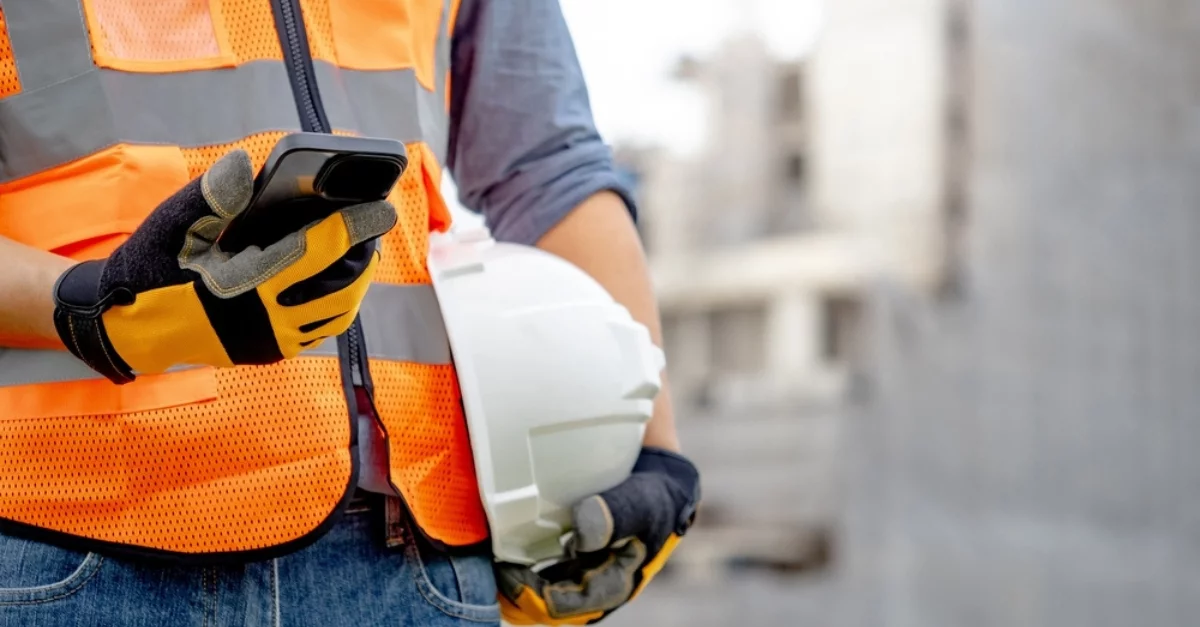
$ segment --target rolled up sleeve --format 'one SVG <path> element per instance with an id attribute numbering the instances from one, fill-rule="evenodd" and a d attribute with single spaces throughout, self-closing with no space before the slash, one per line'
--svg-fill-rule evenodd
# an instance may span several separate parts
<path id="1" fill-rule="evenodd" d="M 458 13 L 452 48 L 450 149 L 446 163 L 457 185 L 460 204 L 482 214 L 496 239 L 532 245 L 589 196 L 608 189 L 621 195 L 633 216 L 637 215 L 631 192 L 616 169 L 611 151 L 595 128 L 588 92 L 572 40 L 558 0 L 463 0 Z"/>

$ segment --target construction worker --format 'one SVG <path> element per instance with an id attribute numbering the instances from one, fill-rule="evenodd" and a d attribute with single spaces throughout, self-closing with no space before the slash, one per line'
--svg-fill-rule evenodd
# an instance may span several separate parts
<path id="1" fill-rule="evenodd" d="M 497 239 L 539 246 L 583 268 L 658 337 L 657 314 L 633 221 L 633 203 L 592 123 L 587 92 L 557 0 L 179 0 L 18 0 L 3 3 L 0 49 L 0 559 L 0 625 L 467 625 L 511 623 L 584 624 L 602 619 L 643 590 L 689 527 L 698 497 L 698 473 L 678 451 L 669 396 L 659 395 L 630 479 L 575 506 L 571 558 L 547 570 L 492 562 L 453 365 L 420 313 L 437 307 L 426 262 L 430 233 L 448 229 L 451 219 L 438 191 L 443 165 L 454 174 L 464 204 L 483 213 Z M 213 238 L 249 201 L 255 173 L 280 137 L 298 131 L 387 137 L 405 142 L 410 164 L 388 201 L 351 206 L 261 248 L 230 257 Z"/>

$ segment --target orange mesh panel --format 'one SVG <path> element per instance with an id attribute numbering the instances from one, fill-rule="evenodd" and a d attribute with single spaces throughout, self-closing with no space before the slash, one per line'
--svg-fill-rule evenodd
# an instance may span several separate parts
<path id="1" fill-rule="evenodd" d="M 349 422 L 336 358 L 305 358 L 270 365 L 213 371 L 219 399 L 203 404 L 103 416 L 14 420 L 0 415 L 0 469 L 0 516 L 53 530 L 106 541 L 183 552 L 211 552 L 252 549 L 276 545 L 303 536 L 325 520 L 341 498 L 350 479 Z"/>
<path id="2" fill-rule="evenodd" d="M 144 0 L 138 3 L 126 0 L 84 0 L 97 28 L 92 34 L 93 50 L 98 54 L 126 59 L 155 60 L 172 60 L 191 59 L 215 56 L 220 53 L 207 0 Z"/>
<path id="3" fill-rule="evenodd" d="M 374 278 L 377 282 L 395 284 L 427 283 L 431 281 L 425 263 L 428 252 L 428 238 L 431 208 L 430 194 L 439 194 L 435 187 L 431 190 L 425 170 L 432 158 L 422 144 L 409 144 L 408 149 L 409 165 L 390 197 L 397 210 L 399 217 L 398 225 L 382 238 L 381 253 L 381 263 Z"/>
<path id="4" fill-rule="evenodd" d="M 0 8 L 0 99 L 20 92 L 20 82 L 12 49 L 7 27 L 2 8 Z"/>
<path id="5" fill-rule="evenodd" d="M 375 385 L 376 408 L 385 427 L 390 445 L 391 479 L 400 489 L 417 522 L 430 536 L 452 545 L 470 544 L 484 539 L 489 531 L 479 496 L 472 455 L 453 366 L 416 364 L 371 360 L 371 372 Z"/>
<path id="6" fill-rule="evenodd" d="M 182 71 L 231 65 L 234 60 L 229 50 L 220 16 L 212 11 L 209 0 L 85 0 L 84 4 L 94 57 L 100 66 L 133 71 Z"/>
<path id="7" fill-rule="evenodd" d="M 271 0 L 221 0 L 221 10 L 227 31 L 231 49 L 238 62 L 260 59 L 282 60 L 283 58 L 271 6 Z"/>
<path id="8" fill-rule="evenodd" d="M 274 146 L 287 133 L 281 132 L 268 132 L 249 136 L 236 142 L 209 146 L 185 148 L 181 149 L 191 178 L 195 178 L 204 172 L 223 156 L 236 148 L 242 148 L 247 151 L 256 170 L 262 167 Z"/>
<path id="9" fill-rule="evenodd" d="M 336 64 L 337 60 L 334 45 L 333 33 L 330 12 L 329 0 L 300 0 L 307 36 L 313 58 Z"/>

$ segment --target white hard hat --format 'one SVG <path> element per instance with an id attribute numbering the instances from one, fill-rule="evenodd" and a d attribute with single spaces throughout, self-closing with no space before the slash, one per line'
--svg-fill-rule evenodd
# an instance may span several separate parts
<path id="1" fill-rule="evenodd" d="M 495 242 L 485 228 L 432 237 L 428 265 L 447 331 L 460 387 L 482 500 L 489 521 L 494 555 L 498 560 L 530 565 L 562 556 L 561 536 L 569 531 L 571 506 L 581 499 L 613 487 L 628 477 L 639 453 L 665 360 L 646 330 L 591 277 L 563 259 L 533 247 Z"/>

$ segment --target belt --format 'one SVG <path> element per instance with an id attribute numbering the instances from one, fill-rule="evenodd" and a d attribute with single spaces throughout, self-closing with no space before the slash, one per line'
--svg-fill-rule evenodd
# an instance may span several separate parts
<path id="1" fill-rule="evenodd" d="M 399 497 L 372 492 L 361 488 L 356 488 L 346 509 L 346 514 L 357 514 L 366 513 L 383 516 L 383 535 L 386 546 L 392 548 L 404 545 L 410 529 L 408 515 L 404 506 Z"/>

